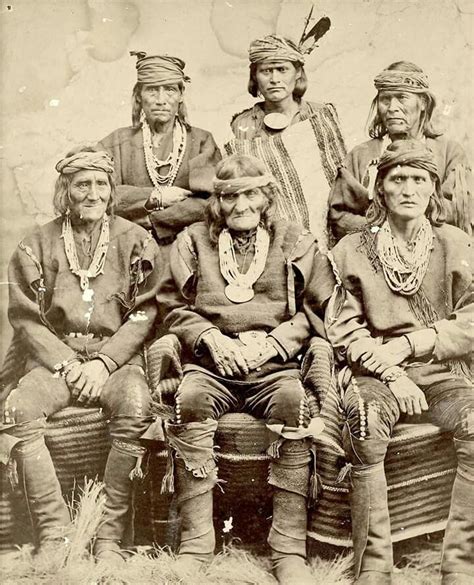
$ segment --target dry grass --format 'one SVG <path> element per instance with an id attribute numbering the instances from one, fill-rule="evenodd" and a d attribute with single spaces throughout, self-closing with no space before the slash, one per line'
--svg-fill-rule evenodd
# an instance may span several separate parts
<path id="1" fill-rule="evenodd" d="M 33 555 L 31 547 L 26 546 L 0 558 L 2 585 L 22 585 L 26 584 L 51 585 L 238 585 L 275 585 L 276 582 L 269 572 L 270 564 L 268 557 L 261 555 L 255 555 L 235 546 L 227 546 L 205 571 L 187 573 L 182 566 L 178 566 L 173 555 L 161 550 L 143 547 L 134 552 L 126 562 L 119 566 L 112 567 L 102 563 L 95 563 L 90 553 L 90 543 L 101 521 L 104 498 L 101 485 L 88 481 L 74 511 L 74 521 L 66 544 L 50 546 L 39 555 Z M 394 575 L 394 585 L 431 585 L 435 584 L 439 555 L 439 542 L 431 545 L 424 538 L 410 546 L 410 554 L 399 554 L 401 568 L 396 569 Z M 329 553 L 324 558 L 317 556 L 311 560 L 311 566 L 314 576 L 314 585 L 348 585 L 352 582 L 351 571 L 351 555 Z"/>

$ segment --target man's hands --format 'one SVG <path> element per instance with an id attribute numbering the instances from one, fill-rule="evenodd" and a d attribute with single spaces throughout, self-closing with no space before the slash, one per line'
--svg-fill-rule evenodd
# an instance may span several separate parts
<path id="1" fill-rule="evenodd" d="M 348 349 L 347 354 L 348 361 L 352 364 L 356 363 L 370 373 L 377 376 L 383 380 L 383 373 L 387 374 L 391 369 L 405 361 L 412 354 L 412 348 L 406 337 L 402 336 L 381 345 L 377 344 L 373 338 L 362 338 L 352 343 Z M 402 413 L 410 415 L 421 414 L 429 408 L 424 394 L 416 384 L 406 375 L 400 375 L 392 381 L 388 378 L 385 382 L 395 397 Z"/>
<path id="2" fill-rule="evenodd" d="M 402 413 L 410 415 L 416 414 L 420 415 L 424 411 L 428 410 L 428 405 L 424 394 L 416 384 L 406 376 L 401 376 L 392 382 L 388 382 L 388 387 L 395 397 Z"/>
<path id="3" fill-rule="evenodd" d="M 347 358 L 350 364 L 356 363 L 372 374 L 379 376 L 387 369 L 400 364 L 411 355 L 411 347 L 406 337 L 403 336 L 392 340 L 382 345 L 377 344 L 373 338 L 362 338 L 352 343 L 349 347 L 347 353 Z"/>
<path id="4" fill-rule="evenodd" d="M 245 359 L 242 354 L 240 346 L 231 338 L 223 334 L 217 329 L 210 329 L 203 334 L 200 342 L 207 347 L 218 371 L 223 376 L 232 377 L 242 375 L 247 375 L 249 372 L 249 368 Z"/>
<path id="5" fill-rule="evenodd" d="M 360 364 L 367 370 L 372 373 L 380 376 L 386 369 L 400 364 L 411 355 L 411 348 L 408 340 L 404 337 L 399 337 L 388 342 L 382 345 L 375 345 L 372 350 L 362 355 L 360 359 Z"/>
<path id="6" fill-rule="evenodd" d="M 264 339 L 258 344 L 241 345 L 235 340 L 223 334 L 217 329 L 211 329 L 202 335 L 202 343 L 207 347 L 219 373 L 224 376 L 231 377 L 248 374 L 250 370 L 254 370 L 260 367 L 265 363 L 278 355 L 278 351 L 268 340 Z"/>
<path id="7" fill-rule="evenodd" d="M 74 399 L 79 403 L 85 406 L 90 406 L 98 401 L 104 385 L 110 375 L 104 363 L 99 359 L 94 359 L 83 364 L 77 361 L 71 363 L 65 371 L 65 379 Z"/>

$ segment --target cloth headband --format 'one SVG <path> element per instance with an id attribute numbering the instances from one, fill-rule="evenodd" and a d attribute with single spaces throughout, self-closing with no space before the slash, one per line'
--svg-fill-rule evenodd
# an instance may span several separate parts
<path id="1" fill-rule="evenodd" d="M 113 173 L 114 169 L 113 160 L 106 151 L 101 151 L 99 152 L 80 152 L 71 156 L 62 159 L 57 163 L 55 168 L 58 173 L 67 175 L 75 173 L 81 170 L 94 170 L 103 171 L 107 173 Z"/>
<path id="2" fill-rule="evenodd" d="M 249 51 L 249 58 L 251 63 L 259 63 L 270 60 L 284 60 L 293 62 L 297 62 L 303 65 L 305 62 L 304 54 L 299 50 L 295 44 L 281 36 L 277 35 L 270 35 L 255 40 L 250 44 Z"/>
<path id="3" fill-rule="evenodd" d="M 388 90 L 405 91 L 415 93 L 426 93 L 429 89 L 428 78 L 423 72 L 415 72 L 395 70 L 384 70 L 374 78 L 374 82 L 375 88 L 379 91 Z"/>
<path id="4" fill-rule="evenodd" d="M 236 194 L 251 190 L 260 187 L 266 186 L 271 183 L 276 181 L 272 174 L 266 173 L 268 174 L 257 176 L 251 176 L 239 177 L 231 179 L 222 180 L 215 178 L 213 182 L 214 191 L 217 195 L 232 194 Z"/>
<path id="5" fill-rule="evenodd" d="M 184 82 L 191 82 L 190 78 L 184 73 L 185 62 L 178 58 L 165 55 L 154 55 L 147 56 L 146 52 L 131 51 L 129 55 L 137 57 L 136 67 L 137 71 L 137 81 L 141 83 L 154 84 L 176 84 Z"/>
<path id="6" fill-rule="evenodd" d="M 432 152 L 424 143 L 414 140 L 397 140 L 392 143 L 385 151 L 382 155 L 378 164 L 377 168 L 379 172 L 396 166 L 408 166 L 426 170 L 435 175 L 439 178 L 438 170 L 434 156 Z"/>

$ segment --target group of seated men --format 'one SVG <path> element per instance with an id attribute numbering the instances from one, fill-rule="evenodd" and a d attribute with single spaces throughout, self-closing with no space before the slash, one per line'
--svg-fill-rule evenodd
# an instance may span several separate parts
<path id="1" fill-rule="evenodd" d="M 219 417 L 232 410 L 245 411 L 265 420 L 268 429 L 269 481 L 273 488 L 273 517 L 268 539 L 275 577 L 282 585 L 306 585 L 314 581 L 306 560 L 307 501 L 311 498 L 312 444 L 322 425 L 310 413 L 300 374 L 301 357 L 315 336 L 331 342 L 341 369 L 341 407 L 346 415 L 342 439 L 351 468 L 351 506 L 356 584 L 390 584 L 393 565 L 384 460 L 393 430 L 401 416 L 428 412 L 434 424 L 452 432 L 458 464 L 440 565 L 443 585 L 465 585 L 474 578 L 474 405 L 470 365 L 472 342 L 472 195 L 469 166 L 461 146 L 437 133 L 432 123 L 435 100 L 422 69 L 409 62 L 396 62 L 376 76 L 368 140 L 346 155 L 335 107 L 302 100 L 307 87 L 304 50 L 286 38 L 271 34 L 250 44 L 249 94 L 264 98 L 231 120 L 233 135 L 222 157 L 210 132 L 190 126 L 184 102 L 185 64 L 180 58 L 136 53 L 137 82 L 132 94 L 132 126 L 114 131 L 95 147 L 77 147 L 58 162 L 53 202 L 57 217 L 22 239 L 11 260 L 9 312 L 21 373 L 2 398 L 1 460 L 12 479 L 21 478 L 40 551 L 62 540 L 71 522 L 44 436 L 46 418 L 69 404 L 100 405 L 106 413 L 112 442 L 104 475 L 106 510 L 95 540 L 94 553 L 99 561 L 120 562 L 127 556 L 121 547 L 131 500 L 132 483 L 145 451 L 143 436 L 167 443 L 171 456 L 163 488 L 176 492 L 182 527 L 178 563 L 202 569 L 212 558 L 215 547 L 212 490 L 218 480 L 214 438 Z M 167 333 L 179 339 L 184 375 L 176 394 L 173 417 L 165 421 L 152 416 L 152 400 L 145 375 L 144 344 Z"/>

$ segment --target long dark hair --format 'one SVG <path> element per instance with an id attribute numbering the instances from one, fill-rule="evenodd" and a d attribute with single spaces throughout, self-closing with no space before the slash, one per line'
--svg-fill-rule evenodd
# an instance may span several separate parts
<path id="1" fill-rule="evenodd" d="M 422 114 L 420 129 L 425 137 L 435 138 L 443 134 L 434 128 L 431 120 L 434 109 L 436 105 L 436 100 L 434 95 L 428 89 L 424 93 L 416 94 L 424 102 L 425 110 Z M 367 126 L 368 133 L 371 138 L 381 138 L 387 133 L 386 129 L 378 112 L 378 94 L 372 101 L 368 117 Z M 413 63 L 405 61 L 400 61 L 391 64 L 385 69 L 390 70 L 423 73 L 422 69 Z"/>
<path id="2" fill-rule="evenodd" d="M 222 160 L 216 167 L 216 179 L 223 180 L 245 177 L 256 177 L 265 175 L 268 171 L 262 161 L 252 156 L 238 154 L 234 154 Z M 218 195 L 215 193 L 211 195 L 208 201 L 206 217 L 211 242 L 217 244 L 220 232 L 226 227 L 226 223 L 222 213 L 220 200 Z M 270 233 L 272 230 L 273 218 L 276 206 L 276 198 L 281 196 L 281 192 L 276 182 L 272 182 L 267 185 L 258 188 L 266 198 L 267 202 L 261 213 L 261 223 Z"/>

